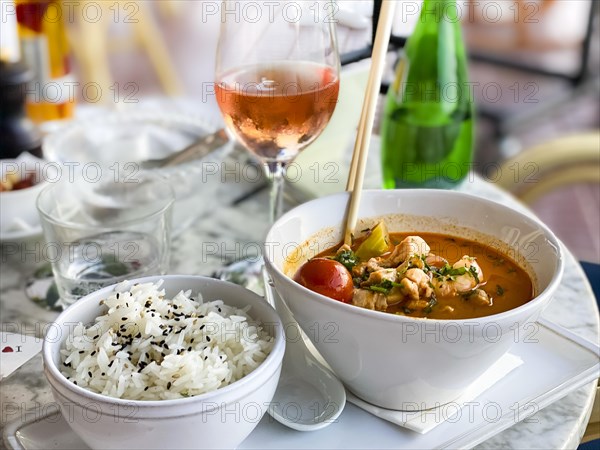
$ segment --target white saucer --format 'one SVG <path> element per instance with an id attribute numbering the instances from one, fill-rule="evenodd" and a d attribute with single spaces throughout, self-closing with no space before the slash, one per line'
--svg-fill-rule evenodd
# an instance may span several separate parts
<path id="1" fill-rule="evenodd" d="M 457 411 L 450 406 L 442 407 L 430 412 L 445 421 L 427 434 L 419 434 L 378 418 L 351 404 L 347 405 L 341 416 L 329 427 L 315 432 L 300 432 L 284 427 L 267 415 L 240 447 L 245 449 L 290 448 L 470 448 L 511 426 L 598 377 L 600 348 L 593 344 L 550 322 L 543 320 L 538 322 L 539 328 L 514 345 L 510 352 L 523 360 L 523 364 L 471 402 L 468 411 L 462 410 Z M 20 415 L 23 419 L 8 423 L 4 429 L 4 442 L 9 449 L 27 450 L 57 448 L 66 450 L 87 448 L 83 442 L 75 435 L 53 405 L 47 405 L 33 413 Z"/>

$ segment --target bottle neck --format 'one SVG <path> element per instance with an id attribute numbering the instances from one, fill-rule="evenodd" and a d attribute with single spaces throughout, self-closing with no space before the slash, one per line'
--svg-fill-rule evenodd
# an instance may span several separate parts
<path id="1" fill-rule="evenodd" d="M 442 7 L 447 7 L 456 6 L 456 0 L 423 0 L 422 8 L 428 8 L 435 7 L 435 5 L 439 5 Z"/>
<path id="2" fill-rule="evenodd" d="M 438 23 L 442 21 L 459 23 L 461 15 L 455 0 L 424 0 L 422 6 L 420 17 L 420 21 L 425 22 L 433 22 Z"/>

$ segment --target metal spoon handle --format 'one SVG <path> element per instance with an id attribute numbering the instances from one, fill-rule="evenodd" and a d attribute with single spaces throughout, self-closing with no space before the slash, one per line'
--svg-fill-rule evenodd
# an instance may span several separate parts
<path id="1" fill-rule="evenodd" d="M 141 164 L 142 168 L 148 169 L 153 168 L 175 166 L 183 163 L 202 158 L 211 152 L 227 143 L 229 139 L 224 129 L 221 129 L 217 131 L 201 138 L 187 147 L 164 158 L 144 161 Z"/>

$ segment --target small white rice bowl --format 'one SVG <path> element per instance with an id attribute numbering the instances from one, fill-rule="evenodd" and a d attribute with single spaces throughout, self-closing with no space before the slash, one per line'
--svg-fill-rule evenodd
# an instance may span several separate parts
<path id="1" fill-rule="evenodd" d="M 156 283 L 145 283 L 132 286 L 127 282 L 121 283 L 101 302 L 107 309 L 106 313 L 97 317 L 92 325 L 78 324 L 64 343 L 61 353 L 62 374 L 77 385 L 107 396 L 132 400 L 165 400 L 200 395 L 228 385 L 249 374 L 261 364 L 272 350 L 274 339 L 247 314 L 249 306 L 242 309 L 226 305 L 222 300 L 203 302 L 200 293 L 193 295 L 191 290 L 181 291 L 171 299 L 166 298 L 161 279 Z"/>
<path id="2" fill-rule="evenodd" d="M 260 422 L 269 407 L 278 384 L 285 347 L 283 325 L 275 310 L 261 297 L 239 286 L 219 280 L 198 276 L 166 275 L 145 278 L 105 288 L 83 297 L 64 311 L 47 329 L 43 350 L 44 373 L 64 419 L 76 434 L 92 449 L 236 448 Z"/>

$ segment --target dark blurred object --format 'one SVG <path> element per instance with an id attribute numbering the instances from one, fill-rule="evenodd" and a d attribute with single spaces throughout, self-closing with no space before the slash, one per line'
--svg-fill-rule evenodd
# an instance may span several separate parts
<path id="1" fill-rule="evenodd" d="M 598 0 L 582 0 L 578 2 L 567 0 L 544 0 L 538 1 L 514 0 L 505 2 L 489 1 L 471 2 L 471 6 L 463 5 L 462 18 L 469 55 L 471 61 L 504 69 L 511 69 L 528 76 L 540 76 L 552 80 L 565 80 L 573 90 L 581 88 L 582 95 L 587 95 L 588 89 L 583 86 L 588 80 L 591 50 L 594 30 L 594 23 L 598 15 Z M 480 103 L 477 108 L 479 115 L 492 120 L 497 138 L 505 137 L 512 132 L 513 126 L 523 126 L 531 119 L 544 114 L 545 110 L 564 102 L 561 98 L 554 101 L 549 99 L 536 107 L 522 112 L 498 107 L 494 104 Z M 567 29 L 559 28 L 567 17 L 558 17 L 562 22 L 550 29 L 555 30 L 557 37 L 550 42 L 538 42 L 544 39 L 536 27 L 545 26 L 551 12 L 555 15 L 560 6 L 573 10 L 573 3 L 583 3 L 580 8 L 588 8 L 587 13 L 582 15 L 579 30 L 574 30 L 570 23 L 564 23 Z M 341 55 L 341 64 L 347 64 L 371 57 L 372 44 L 365 47 Z M 392 34 L 390 41 L 390 51 L 402 48 L 406 41 L 406 37 Z M 377 26 L 382 0 L 374 0 L 373 31 Z M 511 28 L 514 36 L 500 35 L 501 28 Z M 487 17 L 485 11 L 490 15 L 500 7 L 500 17 Z M 388 83 L 382 83 L 381 93 L 387 93 Z M 484 9 L 483 13 L 471 8 L 475 6 Z M 564 57 L 568 51 L 572 57 Z M 479 33 L 469 33 L 473 30 Z"/>
<path id="2" fill-rule="evenodd" d="M 0 159 L 16 158 L 20 154 L 27 151 L 41 158 L 41 136 L 33 124 L 25 115 L 26 85 L 32 79 L 32 75 L 28 68 L 21 63 L 10 63 L 0 60 Z"/>
<path id="3" fill-rule="evenodd" d="M 382 4 L 382 0 L 374 0 L 373 13 L 373 20 L 371 42 L 366 46 L 362 48 L 344 53 L 340 55 L 341 64 L 344 65 L 360 61 L 367 58 L 370 58 L 372 53 L 372 44 L 375 39 L 375 33 L 379 19 Z M 403 36 L 398 36 L 393 34 L 390 37 L 390 50 L 403 48 L 406 42 L 407 38 Z M 380 90 L 382 94 L 386 94 L 389 84 L 384 82 Z"/>
<path id="4" fill-rule="evenodd" d="M 486 8 L 487 2 L 473 2 L 473 5 L 481 5 L 464 24 L 466 40 L 471 61 L 487 66 L 493 66 L 512 71 L 515 83 L 511 86 L 519 86 L 519 80 L 531 87 L 525 95 L 530 94 L 533 99 L 543 80 L 566 82 L 565 96 L 573 95 L 589 78 L 590 53 L 595 20 L 597 16 L 598 2 L 594 0 L 583 0 L 576 2 L 561 0 L 543 0 L 538 2 L 515 0 L 501 5 L 497 3 L 493 5 L 496 10 L 494 17 L 489 17 L 494 8 Z M 532 119 L 536 119 L 552 108 L 564 101 L 558 92 L 535 107 L 518 102 L 519 108 L 512 108 L 500 101 L 479 101 L 478 111 L 481 116 L 492 120 L 497 138 L 503 138 L 526 126 Z M 524 77 L 529 77 L 529 82 L 525 83 Z"/>
<path id="5" fill-rule="evenodd" d="M 598 387 L 588 425 L 582 438 L 582 443 L 578 448 L 578 450 L 596 450 L 600 448 L 600 387 Z M 589 281 L 599 307 L 600 309 L 600 265 L 582 261 L 581 265 Z"/>
<path id="6" fill-rule="evenodd" d="M 526 0 L 513 0 L 500 8 L 495 4 L 495 17 L 490 17 L 492 8 L 485 8 L 486 2 L 481 3 L 470 1 L 474 5 L 483 5 L 480 9 L 475 9 L 470 20 L 464 22 L 466 35 L 472 59 L 483 62 L 524 71 L 534 74 L 564 79 L 573 84 L 579 84 L 585 77 L 589 60 L 595 13 L 597 6 L 594 0 L 581 0 L 575 4 L 571 1 L 559 0 L 544 0 L 537 2 Z M 561 23 L 567 29 L 560 29 Z"/>

